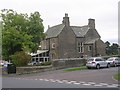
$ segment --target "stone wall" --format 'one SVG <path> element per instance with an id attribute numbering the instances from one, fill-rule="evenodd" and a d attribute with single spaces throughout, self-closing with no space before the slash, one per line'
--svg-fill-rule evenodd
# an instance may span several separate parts
<path id="1" fill-rule="evenodd" d="M 77 67 L 84 65 L 85 65 L 86 61 L 86 59 L 78 58 L 70 58 L 66 59 L 59 59 L 53 60 L 53 64 L 52 62 L 53 68 L 58 69 L 66 68 Z"/>
<path id="2" fill-rule="evenodd" d="M 32 73 L 43 72 L 47 71 L 52 70 L 52 66 L 51 65 L 49 66 L 40 66 L 26 67 L 17 67 L 16 70 L 16 74 L 23 74 Z"/>

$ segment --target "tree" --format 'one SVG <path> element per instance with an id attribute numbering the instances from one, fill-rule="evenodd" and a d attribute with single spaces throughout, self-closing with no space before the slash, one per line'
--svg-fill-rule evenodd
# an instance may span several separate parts
<path id="1" fill-rule="evenodd" d="M 43 28 L 44 29 L 42 22 L 42 18 L 41 20 L 39 12 L 36 12 L 30 15 L 30 16 L 29 18 L 27 14 L 21 14 L 21 13 L 19 14 L 16 12 L 10 9 L 5 9 L 1 10 L 0 16 L 2 19 L 2 26 L 3 24 L 2 33 L 3 33 L 2 36 L 2 41 L 3 41 L 2 43 L 3 58 L 7 60 L 10 59 L 10 56 L 15 54 L 15 53 L 20 51 L 29 52 L 36 51 L 40 42 L 38 42 L 42 39 L 40 38 L 44 38 Z"/>
<path id="2" fill-rule="evenodd" d="M 114 42 L 111 46 L 110 43 L 107 41 L 105 44 L 107 45 L 106 50 L 106 54 L 109 55 L 117 55 L 118 53 L 118 49 L 119 45 L 115 43 Z"/>
<path id="3" fill-rule="evenodd" d="M 106 47 L 107 45 L 106 50 L 106 54 L 109 55 L 111 54 L 110 42 L 108 40 L 106 43 L 105 41 Z"/>
<path id="4" fill-rule="evenodd" d="M 110 52 L 114 55 L 118 54 L 118 49 L 119 45 L 115 43 L 114 42 L 111 46 L 111 48 L 112 52 Z"/>
<path id="5" fill-rule="evenodd" d="M 29 28 L 27 32 L 28 34 L 33 36 L 32 42 L 33 41 L 35 43 L 35 47 L 32 48 L 34 49 L 32 49 L 34 53 L 36 50 L 37 50 L 41 40 L 45 37 L 44 31 L 44 27 L 42 22 L 44 21 L 40 18 L 40 13 L 38 12 L 34 12 L 33 14 L 32 12 L 29 18 Z"/>

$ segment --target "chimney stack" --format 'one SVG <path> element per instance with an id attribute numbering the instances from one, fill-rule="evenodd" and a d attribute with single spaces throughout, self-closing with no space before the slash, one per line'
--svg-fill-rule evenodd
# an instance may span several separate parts
<path id="1" fill-rule="evenodd" d="M 67 13 L 65 13 L 65 17 L 63 17 L 63 19 L 62 23 L 67 26 L 70 26 L 69 18 Z"/>
<path id="2" fill-rule="evenodd" d="M 88 19 L 88 24 L 90 28 L 91 29 L 95 29 L 95 19 L 90 19 L 92 18 Z"/>

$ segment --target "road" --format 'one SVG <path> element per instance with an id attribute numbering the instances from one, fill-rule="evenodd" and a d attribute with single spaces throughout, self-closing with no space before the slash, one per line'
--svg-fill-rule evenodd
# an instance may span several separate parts
<path id="1" fill-rule="evenodd" d="M 63 70 L 58 70 L 46 72 L 33 74 L 19 75 L 15 75 L 3 76 L 2 84 L 3 88 L 117 88 L 118 86 L 118 81 L 116 81 L 113 77 L 114 74 L 118 72 L 118 68 L 116 67 L 113 67 L 109 68 L 105 68 L 97 70 L 95 69 L 90 70 L 74 71 L 70 72 L 66 72 Z"/>

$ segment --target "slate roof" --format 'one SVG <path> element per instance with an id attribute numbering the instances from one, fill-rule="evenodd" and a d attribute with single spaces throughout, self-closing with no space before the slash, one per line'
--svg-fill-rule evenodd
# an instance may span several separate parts
<path id="1" fill-rule="evenodd" d="M 47 34 L 46 38 L 48 38 L 57 37 L 63 29 L 65 25 L 64 24 L 60 24 L 49 28 L 46 33 Z"/>
<path id="2" fill-rule="evenodd" d="M 96 43 L 94 42 L 100 39 L 98 38 L 94 38 L 96 39 L 89 39 L 85 41 L 85 44 L 91 44 Z"/>
<path id="3" fill-rule="evenodd" d="M 76 37 L 84 37 L 88 31 L 89 30 L 89 26 L 87 25 L 85 26 L 81 26 L 83 27 L 77 26 L 71 26 L 71 27 L 76 35 Z"/>
<path id="4" fill-rule="evenodd" d="M 64 24 L 60 24 L 49 28 L 46 33 L 47 34 L 46 38 L 48 38 L 57 37 L 63 29 L 65 25 Z M 83 27 L 77 26 L 70 26 L 74 32 L 77 38 L 78 37 L 84 37 L 85 34 L 86 36 L 87 31 L 88 33 L 89 27 L 88 25 L 84 26 L 81 26 Z"/>

